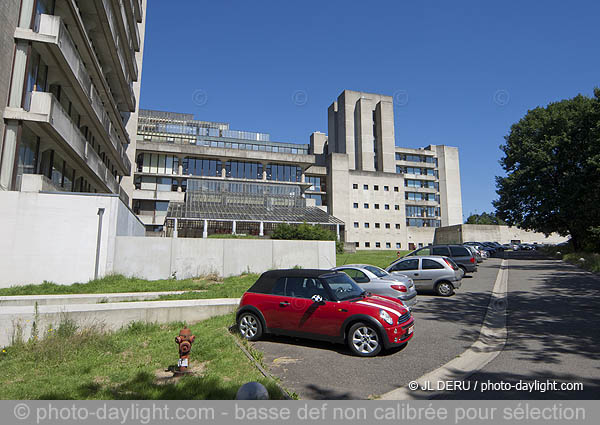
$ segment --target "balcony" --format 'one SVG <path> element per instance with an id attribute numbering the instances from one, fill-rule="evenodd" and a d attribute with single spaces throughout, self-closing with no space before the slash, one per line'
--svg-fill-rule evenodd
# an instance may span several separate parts
<path id="1" fill-rule="evenodd" d="M 143 15 L 142 0 L 132 0 L 134 8 L 135 17 L 138 23 L 141 23 L 143 19 Z"/>
<path id="2" fill-rule="evenodd" d="M 129 28 L 129 33 L 131 34 L 131 38 L 133 45 L 135 51 L 140 51 L 141 46 L 140 41 L 139 29 L 138 27 L 133 3 L 138 0 L 123 0 L 122 7 L 124 7 L 125 15 L 130 19 L 126 19 L 127 24 Z"/>
<path id="3" fill-rule="evenodd" d="M 125 175 L 129 175 L 131 170 L 131 164 L 126 154 L 125 149 L 98 93 L 72 39 L 65 27 L 60 17 L 51 15 L 41 15 L 36 33 L 30 30 L 18 28 L 15 33 L 15 38 L 27 40 L 39 43 L 50 51 L 51 55 L 56 61 L 59 69 L 66 71 L 70 69 L 71 73 L 67 75 L 69 83 L 78 94 L 87 113 L 95 123 L 99 133 L 109 148 L 108 150 L 120 172 Z"/>
<path id="4" fill-rule="evenodd" d="M 103 6 L 98 8 L 100 19 L 107 21 L 111 36 L 120 63 L 127 81 L 137 81 L 137 66 L 133 45 L 129 37 L 129 42 L 119 35 L 118 30 L 119 20 L 127 19 L 122 14 L 119 18 L 118 12 L 114 10 L 112 5 L 111 0 L 96 0 L 97 3 L 101 2 Z M 124 28 L 126 24 L 125 22 L 121 22 Z M 109 47 L 114 47 L 110 44 L 109 42 Z"/>
<path id="5" fill-rule="evenodd" d="M 108 192 L 122 195 L 119 183 L 104 164 L 101 159 L 84 137 L 57 100 L 51 93 L 41 92 L 32 92 L 29 111 L 18 108 L 5 108 L 4 118 L 26 121 L 36 128 L 38 133 L 44 133 L 72 158 L 76 159 L 76 165 L 80 168 L 87 171 L 87 175 L 92 177 L 96 184 Z"/>

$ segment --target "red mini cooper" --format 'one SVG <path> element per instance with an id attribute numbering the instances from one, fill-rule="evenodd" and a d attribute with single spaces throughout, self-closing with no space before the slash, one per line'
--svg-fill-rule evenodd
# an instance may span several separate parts
<path id="1" fill-rule="evenodd" d="M 242 296 L 236 317 L 241 336 L 251 341 L 259 339 L 264 333 L 281 334 L 342 343 L 346 343 L 352 352 L 359 356 L 376 356 L 381 350 L 404 345 L 413 335 L 413 319 L 410 312 L 397 300 L 383 296 L 376 296 L 364 291 L 345 273 L 326 270 L 312 270 L 291 269 L 268 271 L 262 274 L 252 287 Z"/>

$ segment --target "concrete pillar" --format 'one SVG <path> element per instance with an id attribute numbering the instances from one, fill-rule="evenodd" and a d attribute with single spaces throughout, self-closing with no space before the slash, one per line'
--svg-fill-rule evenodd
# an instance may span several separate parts
<path id="1" fill-rule="evenodd" d="M 181 193 L 182 191 L 182 185 L 183 179 L 177 179 L 178 183 L 177 192 Z"/>
<path id="2" fill-rule="evenodd" d="M 267 180 L 267 163 L 263 163 L 262 166 L 263 167 L 262 180 L 265 181 Z"/>
<path id="3" fill-rule="evenodd" d="M 302 168 L 301 177 L 301 183 L 305 183 L 306 176 L 305 173 L 306 169 Z"/>
<path id="4" fill-rule="evenodd" d="M 340 226 L 338 222 L 336 225 L 336 237 L 339 242 L 340 239 Z"/>
<path id="5" fill-rule="evenodd" d="M 232 224 L 232 234 L 235 235 L 236 233 L 236 221 L 234 220 Z"/>
<path id="6" fill-rule="evenodd" d="M 5 135 L 3 147 L 2 164 L 0 164 L 0 190 L 11 190 L 14 170 L 14 166 L 17 153 L 16 151 L 17 147 L 18 126 L 17 121 L 10 121 L 6 124 L 5 131 Z"/>
<path id="7" fill-rule="evenodd" d="M 201 237 L 206 238 L 208 237 L 207 229 L 208 225 L 206 218 L 204 221 L 203 236 Z"/>
<path id="8" fill-rule="evenodd" d="M 260 223 L 259 230 L 259 236 L 263 237 L 264 235 L 264 222 L 261 221 Z"/>
<path id="9" fill-rule="evenodd" d="M 182 156 L 178 156 L 179 161 L 178 162 L 178 175 L 183 175 L 183 161 L 184 157 Z"/>
<path id="10" fill-rule="evenodd" d="M 179 219 L 175 218 L 172 220 L 174 221 L 173 234 L 172 238 L 177 238 L 178 236 L 178 220 Z"/>
<path id="11" fill-rule="evenodd" d="M 221 178 L 226 178 L 226 159 L 221 159 Z"/>

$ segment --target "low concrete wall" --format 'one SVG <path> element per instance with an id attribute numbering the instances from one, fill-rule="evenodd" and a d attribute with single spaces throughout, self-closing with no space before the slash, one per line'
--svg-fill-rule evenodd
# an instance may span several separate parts
<path id="1" fill-rule="evenodd" d="M 547 237 L 541 233 L 523 230 L 518 228 L 501 225 L 485 225 L 463 224 L 437 228 L 435 234 L 434 243 L 438 244 L 449 243 L 459 243 L 471 241 L 485 242 L 488 241 L 495 241 L 501 243 L 509 243 L 513 240 L 518 240 L 524 243 L 547 243 L 552 244 L 565 242 L 568 238 L 556 234 L 552 234 Z"/>
<path id="2" fill-rule="evenodd" d="M 151 292 L 116 293 L 98 294 L 78 294 L 56 295 L 34 295 L 12 296 L 0 296 L 0 307 L 13 306 L 20 306 L 49 305 L 86 304 L 111 303 L 130 301 L 148 301 L 157 299 L 164 295 L 178 295 L 189 292 L 207 292 L 203 290 L 198 290 L 194 291 L 173 291 Z"/>
<path id="3" fill-rule="evenodd" d="M 216 274 L 224 277 L 238 275 L 244 272 L 261 273 L 269 269 L 282 268 L 290 268 L 296 266 L 307 268 L 321 268 L 328 269 L 335 266 L 336 262 L 335 242 L 331 241 L 299 241 L 248 239 L 230 239 L 156 238 L 117 237 L 113 269 L 114 273 L 138 277 L 151 280 L 168 278 L 174 276 L 179 279 L 194 277 L 210 274 Z"/>
<path id="4" fill-rule="evenodd" d="M 32 337 L 33 323 L 35 322 L 40 337 L 47 334 L 49 329 L 57 326 L 65 320 L 73 321 L 82 328 L 91 327 L 99 327 L 103 330 L 116 330 L 135 321 L 151 323 L 159 323 L 182 322 L 192 323 L 204 320 L 214 316 L 223 315 L 236 310 L 240 299 L 207 299 L 203 300 L 160 301 L 102 304 L 54 305 L 38 306 L 36 314 L 34 306 L 3 307 L 0 313 L 0 347 L 11 345 L 14 338 L 26 340 Z"/>

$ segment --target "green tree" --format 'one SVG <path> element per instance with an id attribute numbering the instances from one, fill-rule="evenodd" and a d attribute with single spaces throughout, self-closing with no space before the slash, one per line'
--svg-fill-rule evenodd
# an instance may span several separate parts
<path id="1" fill-rule="evenodd" d="M 484 212 L 481 214 L 471 214 L 467 219 L 465 223 L 468 224 L 493 225 L 503 225 L 507 224 L 501 219 L 497 217 L 495 213 L 490 213 Z"/>
<path id="2" fill-rule="evenodd" d="M 505 155 L 500 162 L 507 175 L 496 178 L 498 198 L 494 203 L 498 216 L 511 225 L 548 234 L 554 232 L 564 235 L 570 235 L 575 248 L 600 249 L 600 235 L 598 231 L 600 224 L 600 89 L 596 88 L 593 97 L 579 96 L 530 110 L 519 122 L 513 125 L 501 148 Z"/>

